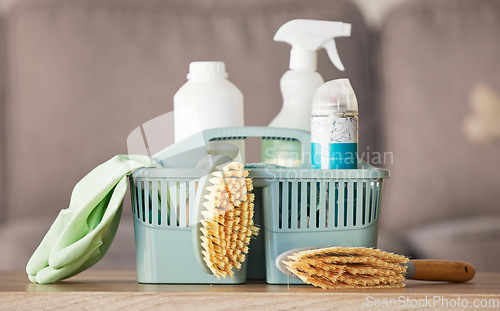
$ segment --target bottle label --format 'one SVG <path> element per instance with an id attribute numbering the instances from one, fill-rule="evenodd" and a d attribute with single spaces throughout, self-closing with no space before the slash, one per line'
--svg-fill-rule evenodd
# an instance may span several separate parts
<path id="1" fill-rule="evenodd" d="M 357 148 L 358 136 L 357 138 L 358 122 L 357 117 L 341 117 L 336 114 L 331 116 L 313 116 L 311 124 L 311 156 L 313 169 L 357 169 Z"/>

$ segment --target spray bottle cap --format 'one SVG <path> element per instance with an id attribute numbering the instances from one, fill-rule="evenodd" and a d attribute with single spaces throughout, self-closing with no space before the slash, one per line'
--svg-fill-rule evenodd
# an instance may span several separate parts
<path id="1" fill-rule="evenodd" d="M 315 92 L 312 105 L 312 115 L 325 115 L 338 113 L 343 114 L 347 113 L 352 114 L 358 114 L 358 106 L 356 97 L 353 89 L 348 79 L 346 78 L 329 81 L 320 86 Z"/>
<path id="2" fill-rule="evenodd" d="M 296 19 L 283 24 L 274 35 L 274 40 L 289 43 L 292 47 L 289 68 L 293 70 L 310 70 L 315 71 L 317 63 L 317 55 L 316 51 L 322 47 L 326 49 L 329 57 L 332 62 L 339 70 L 344 71 L 344 67 L 340 59 L 335 43 L 334 38 L 339 37 L 348 37 L 351 33 L 351 25 L 346 23 L 316 20 Z"/>

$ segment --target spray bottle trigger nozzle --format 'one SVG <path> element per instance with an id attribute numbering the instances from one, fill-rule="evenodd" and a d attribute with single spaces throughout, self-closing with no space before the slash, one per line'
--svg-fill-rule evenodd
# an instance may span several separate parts
<path id="1" fill-rule="evenodd" d="M 326 50 L 329 57 L 331 61 L 335 66 L 337 68 L 341 71 L 344 71 L 345 69 L 342 63 L 336 47 L 335 40 L 332 38 L 328 40 L 321 46 Z"/>

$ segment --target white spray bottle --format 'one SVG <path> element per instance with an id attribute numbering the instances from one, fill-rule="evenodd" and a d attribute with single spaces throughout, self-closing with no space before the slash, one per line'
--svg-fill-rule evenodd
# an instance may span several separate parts
<path id="1" fill-rule="evenodd" d="M 291 47 L 289 70 L 281 77 L 280 86 L 283 98 L 283 106 L 280 112 L 269 125 L 271 127 L 292 128 L 310 131 L 311 113 L 311 106 L 314 94 L 317 88 L 325 82 L 317 70 L 317 50 L 325 48 L 331 61 L 339 70 L 343 71 L 344 67 L 340 59 L 335 43 L 334 38 L 351 36 L 351 25 L 346 23 L 316 20 L 296 19 L 286 23 L 279 28 L 275 35 L 274 40 L 289 43 Z M 296 141 L 286 141 L 267 139 L 262 141 L 262 161 L 289 167 L 299 166 L 302 160 L 300 143 Z"/>

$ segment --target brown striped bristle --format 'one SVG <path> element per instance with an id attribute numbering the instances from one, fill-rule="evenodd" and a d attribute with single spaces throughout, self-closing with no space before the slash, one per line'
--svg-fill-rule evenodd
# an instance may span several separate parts
<path id="1" fill-rule="evenodd" d="M 237 162 L 231 162 L 212 174 L 209 180 L 211 185 L 207 187 L 209 194 L 205 195 L 203 205 L 205 209 L 202 213 L 203 217 L 201 230 L 203 235 L 201 239 L 204 260 L 211 271 L 218 278 L 234 275 L 234 269 L 239 270 L 246 256 L 251 237 L 256 236 L 259 229 L 253 224 L 254 204 L 254 195 L 250 192 L 253 188 L 252 181 L 248 176 L 248 172 L 243 165 Z"/>
<path id="2" fill-rule="evenodd" d="M 288 257 L 288 261 L 283 262 L 289 270 L 297 276 L 303 281 L 309 284 L 326 289 L 349 288 L 395 288 L 404 287 L 405 274 L 407 267 L 399 264 L 410 261 L 407 257 L 377 249 L 358 247 L 330 247 L 328 248 L 309 250 L 298 252 Z"/>

